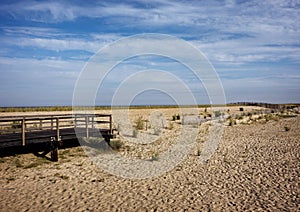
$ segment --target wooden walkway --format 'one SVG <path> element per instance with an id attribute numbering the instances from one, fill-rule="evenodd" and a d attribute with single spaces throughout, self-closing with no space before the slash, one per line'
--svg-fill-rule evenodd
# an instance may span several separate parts
<path id="1" fill-rule="evenodd" d="M 60 144 L 65 141 L 83 138 L 96 137 L 102 137 L 107 141 L 115 137 L 114 130 L 112 124 L 112 116 L 105 114 L 82 114 L 70 115 L 64 114 L 66 115 L 49 115 L 27 116 L 18 117 L 12 116 L 0 117 L 0 151 L 5 151 L 5 148 L 10 147 L 19 147 L 21 148 L 28 145 L 32 146 L 36 144 L 48 144 L 44 146 L 52 147 L 45 150 L 45 154 L 51 151 L 51 159 L 57 162 L 57 149 Z"/>

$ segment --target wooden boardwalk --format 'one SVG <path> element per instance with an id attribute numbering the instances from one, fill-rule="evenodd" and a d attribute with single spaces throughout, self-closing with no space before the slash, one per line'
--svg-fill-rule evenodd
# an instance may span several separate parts
<path id="1" fill-rule="evenodd" d="M 5 151 L 5 148 L 10 147 L 17 147 L 21 148 L 28 145 L 32 146 L 36 144 L 46 144 L 45 147 L 52 147 L 45 150 L 46 153 L 51 151 L 51 157 L 54 161 L 58 160 L 57 155 L 57 149 L 60 143 L 70 140 L 93 137 L 99 137 L 101 136 L 107 141 L 115 137 L 114 130 L 112 124 L 112 116 L 109 114 L 95 114 L 57 115 L 24 116 L 12 116 L 0 117 L 0 151 Z"/>

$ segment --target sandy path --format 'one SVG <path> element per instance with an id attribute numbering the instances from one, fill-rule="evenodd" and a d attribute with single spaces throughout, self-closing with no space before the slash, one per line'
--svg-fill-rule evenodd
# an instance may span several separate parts
<path id="1" fill-rule="evenodd" d="M 199 157 L 192 152 L 185 161 L 169 172 L 159 177 L 141 180 L 124 179 L 107 173 L 100 169 L 85 156 L 79 147 L 68 150 L 60 150 L 60 161 L 56 163 L 44 163 L 34 168 L 16 167 L 16 160 L 23 161 L 38 160 L 30 154 L 12 157 L 2 158 L 0 165 L 0 182 L 1 188 L 0 211 L 52 211 L 56 210 L 65 211 L 85 211 L 89 210 L 108 211 L 122 210 L 175 211 L 186 209 L 190 211 L 219 211 L 223 210 L 230 211 L 257 211 L 261 210 L 280 211 L 300 211 L 300 187 L 299 183 L 300 163 L 300 117 L 281 119 L 277 121 L 270 121 L 264 124 L 239 125 L 231 127 L 226 127 L 221 144 L 217 152 L 206 165 L 199 164 Z M 285 126 L 291 127 L 289 131 L 284 130 Z"/>

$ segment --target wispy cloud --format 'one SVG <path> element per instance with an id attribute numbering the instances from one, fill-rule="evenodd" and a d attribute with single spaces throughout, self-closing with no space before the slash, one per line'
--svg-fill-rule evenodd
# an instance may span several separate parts
<path id="1" fill-rule="evenodd" d="M 300 51 L 300 1 L 296 0 L 283 1 L 279 0 L 253 1 L 228 0 L 222 1 L 200 1 L 196 0 L 184 1 L 157 0 L 151 1 L 144 0 L 126 1 L 101 1 L 94 3 L 79 0 L 75 1 L 16 1 L 12 3 L 0 3 L 0 46 L 0 71 L 9 77 L 9 69 L 13 74 L 17 70 L 27 69 L 31 73 L 35 72 L 41 75 L 64 78 L 63 73 L 67 76 L 75 76 L 77 72 L 69 72 L 68 70 L 79 70 L 81 65 L 91 56 L 104 46 L 126 36 L 147 32 L 171 34 L 186 40 L 204 53 L 216 68 L 227 90 L 234 93 L 232 88 L 244 88 L 244 92 L 254 86 L 292 88 L 299 90 L 298 80 Z M 157 60 L 149 60 L 157 66 L 152 66 L 141 60 L 148 67 L 154 67 L 163 69 L 173 67 L 173 63 Z M 125 64 L 123 68 L 139 70 L 139 64 L 136 60 L 134 64 Z M 192 77 L 188 76 L 185 81 L 192 84 Z M 282 77 L 282 72 L 291 77 Z M 174 48 L 174 52 L 180 50 Z"/>
<path id="2" fill-rule="evenodd" d="M 269 44 L 292 45 L 299 44 L 300 24 L 299 20 L 300 14 L 297 2 L 291 1 L 280 1 L 276 2 L 272 1 L 255 1 L 238 3 L 234 1 L 224 1 L 226 2 L 212 1 L 207 2 L 199 1 L 191 1 L 187 2 L 158 0 L 150 3 L 145 1 L 138 1 L 139 4 L 144 3 L 142 7 L 132 2 L 126 2 L 121 3 L 107 2 L 100 3 L 95 6 L 91 6 L 87 4 L 79 5 L 62 2 L 20 2 L 16 4 L 2 7 L 3 12 L 7 12 L 13 15 L 17 19 L 22 17 L 22 15 L 29 19 L 36 20 L 40 16 L 42 22 L 56 22 L 73 21 L 81 17 L 95 18 L 100 19 L 108 18 L 107 22 L 111 24 L 115 24 L 119 22 L 128 26 L 134 26 L 142 29 L 146 26 L 153 26 L 157 27 L 168 26 L 176 26 L 183 29 L 180 33 L 170 31 L 184 38 L 191 39 L 192 43 L 201 44 L 197 46 L 205 50 L 213 55 L 212 59 L 223 61 L 243 61 L 273 59 L 274 61 L 279 56 L 268 55 L 278 51 L 276 48 L 265 47 Z M 24 28 L 5 28 L 6 33 L 13 33 L 36 36 L 37 38 L 24 39 L 19 42 L 12 41 L 21 44 L 54 50 L 73 49 L 77 49 L 95 52 L 102 46 L 99 42 L 107 43 L 116 40 L 121 37 L 117 34 L 101 34 L 93 33 L 92 39 L 96 39 L 96 42 L 91 41 L 91 37 L 74 39 L 74 35 L 67 36 L 64 32 L 51 29 Z M 297 53 L 294 57 L 295 52 L 295 48 L 285 47 L 284 46 L 279 49 L 294 59 L 299 58 Z M 39 36 L 47 36 L 47 39 L 38 37 Z M 184 27 L 189 27 L 188 31 L 185 31 Z M 161 32 L 167 32 L 165 29 Z M 52 36 L 57 38 L 48 38 Z"/>

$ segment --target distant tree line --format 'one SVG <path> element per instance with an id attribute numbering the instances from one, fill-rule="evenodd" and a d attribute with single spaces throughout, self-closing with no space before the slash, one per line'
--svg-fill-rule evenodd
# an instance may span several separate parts
<path id="1" fill-rule="evenodd" d="M 292 109 L 299 106 L 299 104 L 274 104 L 270 103 L 254 102 L 237 102 L 236 103 L 232 103 L 228 104 L 231 105 L 248 106 L 255 106 L 267 108 L 280 110 L 285 109 Z"/>

